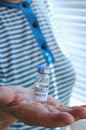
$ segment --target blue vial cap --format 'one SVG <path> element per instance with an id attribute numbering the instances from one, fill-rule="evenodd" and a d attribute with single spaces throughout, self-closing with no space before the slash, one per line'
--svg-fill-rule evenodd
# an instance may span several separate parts
<path id="1" fill-rule="evenodd" d="M 46 66 L 45 66 L 40 65 L 36 67 L 40 70 L 50 70 L 50 67 Z"/>
<path id="2" fill-rule="evenodd" d="M 38 65 L 40 66 L 37 66 L 38 71 L 42 72 L 43 73 L 50 73 L 48 72 L 52 69 L 50 67 L 46 66 Z"/>

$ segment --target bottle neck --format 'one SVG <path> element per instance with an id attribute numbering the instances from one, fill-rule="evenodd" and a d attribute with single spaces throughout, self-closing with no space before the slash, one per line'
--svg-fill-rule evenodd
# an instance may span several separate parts
<path id="1" fill-rule="evenodd" d="M 43 74 L 48 74 L 50 72 L 47 70 L 38 70 L 38 73 Z"/>

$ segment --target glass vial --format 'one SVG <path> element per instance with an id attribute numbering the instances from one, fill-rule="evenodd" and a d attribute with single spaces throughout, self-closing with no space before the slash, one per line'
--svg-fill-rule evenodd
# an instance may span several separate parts
<path id="1" fill-rule="evenodd" d="M 50 68 L 46 66 L 38 66 L 37 68 L 37 72 L 35 82 L 34 92 L 35 96 L 35 100 L 42 103 L 46 103 L 48 96 L 49 82 L 49 76 Z"/>

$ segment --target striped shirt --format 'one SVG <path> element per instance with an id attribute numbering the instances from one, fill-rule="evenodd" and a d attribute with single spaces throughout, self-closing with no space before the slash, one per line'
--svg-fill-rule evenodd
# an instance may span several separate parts
<path id="1" fill-rule="evenodd" d="M 36 72 L 36 66 L 39 65 L 47 65 L 51 66 L 49 93 L 49 94 L 56 98 L 61 102 L 66 105 L 68 104 L 72 89 L 73 85 L 75 81 L 75 74 L 70 61 L 62 52 L 54 36 L 49 18 L 46 3 L 44 0 L 28 0 L 24 2 L 18 3 L 10 3 L 0 0 L 0 85 L 10 87 L 8 86 L 21 87 L 19 86 L 28 87 L 33 87 L 34 83 L 34 76 Z M 28 126 L 23 123 L 19 121 L 17 121 L 8 129 L 11 130 L 55 130 L 53 129 L 40 127 Z M 63 128 L 60 129 L 63 130 Z"/>

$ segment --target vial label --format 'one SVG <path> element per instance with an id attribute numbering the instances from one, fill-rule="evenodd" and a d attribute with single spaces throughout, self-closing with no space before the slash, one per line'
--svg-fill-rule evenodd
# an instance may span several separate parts
<path id="1" fill-rule="evenodd" d="M 48 95 L 48 88 L 40 88 L 36 87 L 34 88 L 35 92 L 35 100 L 40 102 L 44 102 L 47 101 Z"/>

